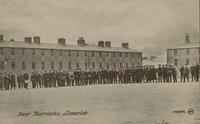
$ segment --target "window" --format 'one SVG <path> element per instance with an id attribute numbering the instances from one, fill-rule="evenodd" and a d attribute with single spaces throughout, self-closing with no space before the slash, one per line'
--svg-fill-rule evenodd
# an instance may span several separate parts
<path id="1" fill-rule="evenodd" d="M 36 66 L 35 68 L 35 62 L 32 62 L 32 70 L 35 70 Z"/>
<path id="2" fill-rule="evenodd" d="M 85 62 L 85 70 L 87 70 L 87 62 Z"/>
<path id="3" fill-rule="evenodd" d="M 99 67 L 102 68 L 102 63 L 99 63 Z"/>
<path id="4" fill-rule="evenodd" d="M 120 59 L 122 57 L 122 53 L 119 53 Z"/>
<path id="5" fill-rule="evenodd" d="M 109 70 L 109 63 L 107 63 L 107 70 Z"/>
<path id="6" fill-rule="evenodd" d="M 106 56 L 109 57 L 109 52 L 106 52 Z"/>
<path id="7" fill-rule="evenodd" d="M 25 49 L 22 49 L 22 55 L 26 54 L 25 53 Z"/>
<path id="8" fill-rule="evenodd" d="M 174 50 L 174 56 L 177 56 L 177 50 Z"/>
<path id="9" fill-rule="evenodd" d="M 190 49 L 186 49 L 186 55 L 189 55 L 190 53 Z"/>
<path id="10" fill-rule="evenodd" d="M 25 62 L 22 62 L 22 70 L 25 70 L 26 69 L 26 65 Z"/>
<path id="11" fill-rule="evenodd" d="M 71 69 L 71 62 L 69 62 L 68 65 L 68 69 Z"/>
<path id="12" fill-rule="evenodd" d="M 132 67 L 134 67 L 134 63 L 132 63 Z"/>
<path id="13" fill-rule="evenodd" d="M 68 56 L 71 56 L 71 51 L 69 49 L 68 54 Z"/>
<path id="14" fill-rule="evenodd" d="M 115 53 L 113 51 L 113 57 L 115 57 Z"/>
<path id="15" fill-rule="evenodd" d="M 178 60 L 176 59 L 174 59 L 174 65 L 177 66 L 178 64 Z"/>
<path id="16" fill-rule="evenodd" d="M 116 66 L 115 63 L 113 63 L 113 67 L 115 70 Z"/>
<path id="17" fill-rule="evenodd" d="M 87 56 L 87 51 L 84 52 L 85 56 Z"/>
<path id="18" fill-rule="evenodd" d="M 0 54 L 3 55 L 3 48 L 0 48 Z"/>
<path id="19" fill-rule="evenodd" d="M 32 55 L 35 55 L 35 49 L 32 50 Z"/>
<path id="20" fill-rule="evenodd" d="M 76 63 L 76 69 L 79 69 L 79 63 Z"/>
<path id="21" fill-rule="evenodd" d="M 51 55 L 54 56 L 54 50 L 51 50 Z"/>
<path id="22" fill-rule="evenodd" d="M 42 69 L 43 71 L 45 68 L 45 62 L 43 62 L 41 63 Z"/>
<path id="23" fill-rule="evenodd" d="M 128 67 L 128 63 L 126 63 L 126 67 Z"/>
<path id="24" fill-rule="evenodd" d="M 15 61 L 11 62 L 11 69 L 14 70 L 15 70 L 15 62 L 13 62 Z"/>
<path id="25" fill-rule="evenodd" d="M 102 52 L 99 52 L 99 56 L 102 57 Z"/>
<path id="26" fill-rule="evenodd" d="M 5 68 L 5 62 L 3 61 L 1 61 L 1 70 L 4 70 Z"/>
<path id="27" fill-rule="evenodd" d="M 14 48 L 12 48 L 11 51 L 11 55 L 14 55 Z"/>
<path id="28" fill-rule="evenodd" d="M 92 57 L 94 57 L 94 53 L 95 54 L 93 50 L 92 55 Z"/>
<path id="29" fill-rule="evenodd" d="M 138 58 L 142 57 L 140 56 L 142 55 L 138 54 Z"/>
<path id="30" fill-rule="evenodd" d="M 42 48 L 41 55 L 44 55 L 45 53 L 44 48 L 43 50 Z"/>
<path id="31" fill-rule="evenodd" d="M 60 69 L 63 69 L 63 64 L 64 63 L 60 62 Z"/>
<path id="32" fill-rule="evenodd" d="M 120 63 L 120 68 L 122 68 L 122 63 Z"/>
<path id="33" fill-rule="evenodd" d="M 54 63 L 52 61 L 51 65 L 51 69 L 54 69 Z"/>
<path id="34" fill-rule="evenodd" d="M 93 61 L 92 66 L 92 68 L 95 68 L 95 63 Z"/>
<path id="35" fill-rule="evenodd" d="M 79 56 L 79 51 L 77 51 L 76 56 Z"/>
<path id="36" fill-rule="evenodd" d="M 132 53 L 132 57 L 134 57 L 134 53 Z"/>
<path id="37" fill-rule="evenodd" d="M 60 50 L 60 56 L 62 56 L 62 50 Z"/>
<path id="38" fill-rule="evenodd" d="M 126 59 L 128 57 L 128 53 L 126 53 Z"/>
<path id="39" fill-rule="evenodd" d="M 190 63 L 189 59 L 186 59 L 186 65 L 189 65 Z"/>

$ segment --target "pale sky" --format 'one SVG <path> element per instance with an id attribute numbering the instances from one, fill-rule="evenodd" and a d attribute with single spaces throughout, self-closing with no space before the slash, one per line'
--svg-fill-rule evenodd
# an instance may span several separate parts
<path id="1" fill-rule="evenodd" d="M 199 0 L 0 0 L 0 34 L 4 34 L 6 40 L 14 39 L 17 41 L 23 41 L 25 36 L 41 36 L 41 42 L 57 43 L 57 39 L 61 37 L 66 38 L 68 44 L 76 44 L 78 37 L 83 36 L 88 44 L 96 44 L 100 40 L 108 40 L 112 42 L 112 46 L 121 46 L 121 42 L 129 42 L 130 47 L 144 53 L 144 56 L 157 55 L 163 55 L 166 48 L 184 42 L 185 33 L 188 32 L 192 41 L 198 41 L 199 39 Z"/>

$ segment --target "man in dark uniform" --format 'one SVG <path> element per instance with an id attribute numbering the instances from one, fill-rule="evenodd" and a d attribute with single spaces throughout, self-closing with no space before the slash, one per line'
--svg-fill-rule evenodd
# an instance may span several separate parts
<path id="1" fill-rule="evenodd" d="M 195 66 L 191 66 L 190 69 L 192 82 L 196 80 L 195 70 Z"/>
<path id="2" fill-rule="evenodd" d="M 173 81 L 175 84 L 177 81 L 177 73 L 175 67 L 172 67 L 172 71 Z"/>
<path id="3" fill-rule="evenodd" d="M 10 79 L 11 83 L 11 89 L 14 89 L 14 91 L 16 87 L 15 76 L 12 72 Z"/>
<path id="4" fill-rule="evenodd" d="M 160 63 L 159 66 L 157 70 L 158 74 L 158 82 L 162 82 L 162 69 Z"/>
<path id="5" fill-rule="evenodd" d="M 187 78 L 187 82 L 189 82 L 189 69 L 186 65 L 184 71 L 184 83 Z"/>
<path id="6" fill-rule="evenodd" d="M 195 75 L 196 78 L 197 83 L 199 80 L 199 75 L 200 69 L 200 65 L 196 64 L 198 65 L 196 65 L 194 71 L 195 69 L 195 73 L 196 77 Z"/>
<path id="7" fill-rule="evenodd" d="M 182 83 L 184 76 L 184 70 L 185 70 L 183 66 L 180 68 L 181 81 Z"/>

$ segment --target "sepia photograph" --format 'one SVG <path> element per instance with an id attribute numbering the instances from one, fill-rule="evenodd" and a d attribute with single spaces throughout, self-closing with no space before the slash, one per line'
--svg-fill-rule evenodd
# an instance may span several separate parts
<path id="1" fill-rule="evenodd" d="M 200 18 L 200 0 L 0 0 L 0 124 L 200 124 Z"/>

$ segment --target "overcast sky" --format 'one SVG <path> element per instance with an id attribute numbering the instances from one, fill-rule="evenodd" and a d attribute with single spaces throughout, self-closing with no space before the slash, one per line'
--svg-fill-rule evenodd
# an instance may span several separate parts
<path id="1" fill-rule="evenodd" d="M 199 32 L 198 28 L 199 24 L 199 0 L 0 0 L 0 33 L 4 34 L 6 40 L 13 38 L 20 41 L 24 40 L 24 36 L 41 36 L 41 42 L 46 42 L 57 43 L 57 39 L 64 36 L 69 44 L 76 44 L 78 37 L 83 36 L 89 44 L 96 44 L 100 40 L 108 40 L 112 42 L 112 46 L 121 46 L 121 42 L 129 42 L 131 48 L 138 50 L 143 52 L 145 56 L 154 55 L 163 55 L 166 48 L 184 42 L 184 37 L 186 32 L 189 33 L 192 41 L 199 40 Z"/>

